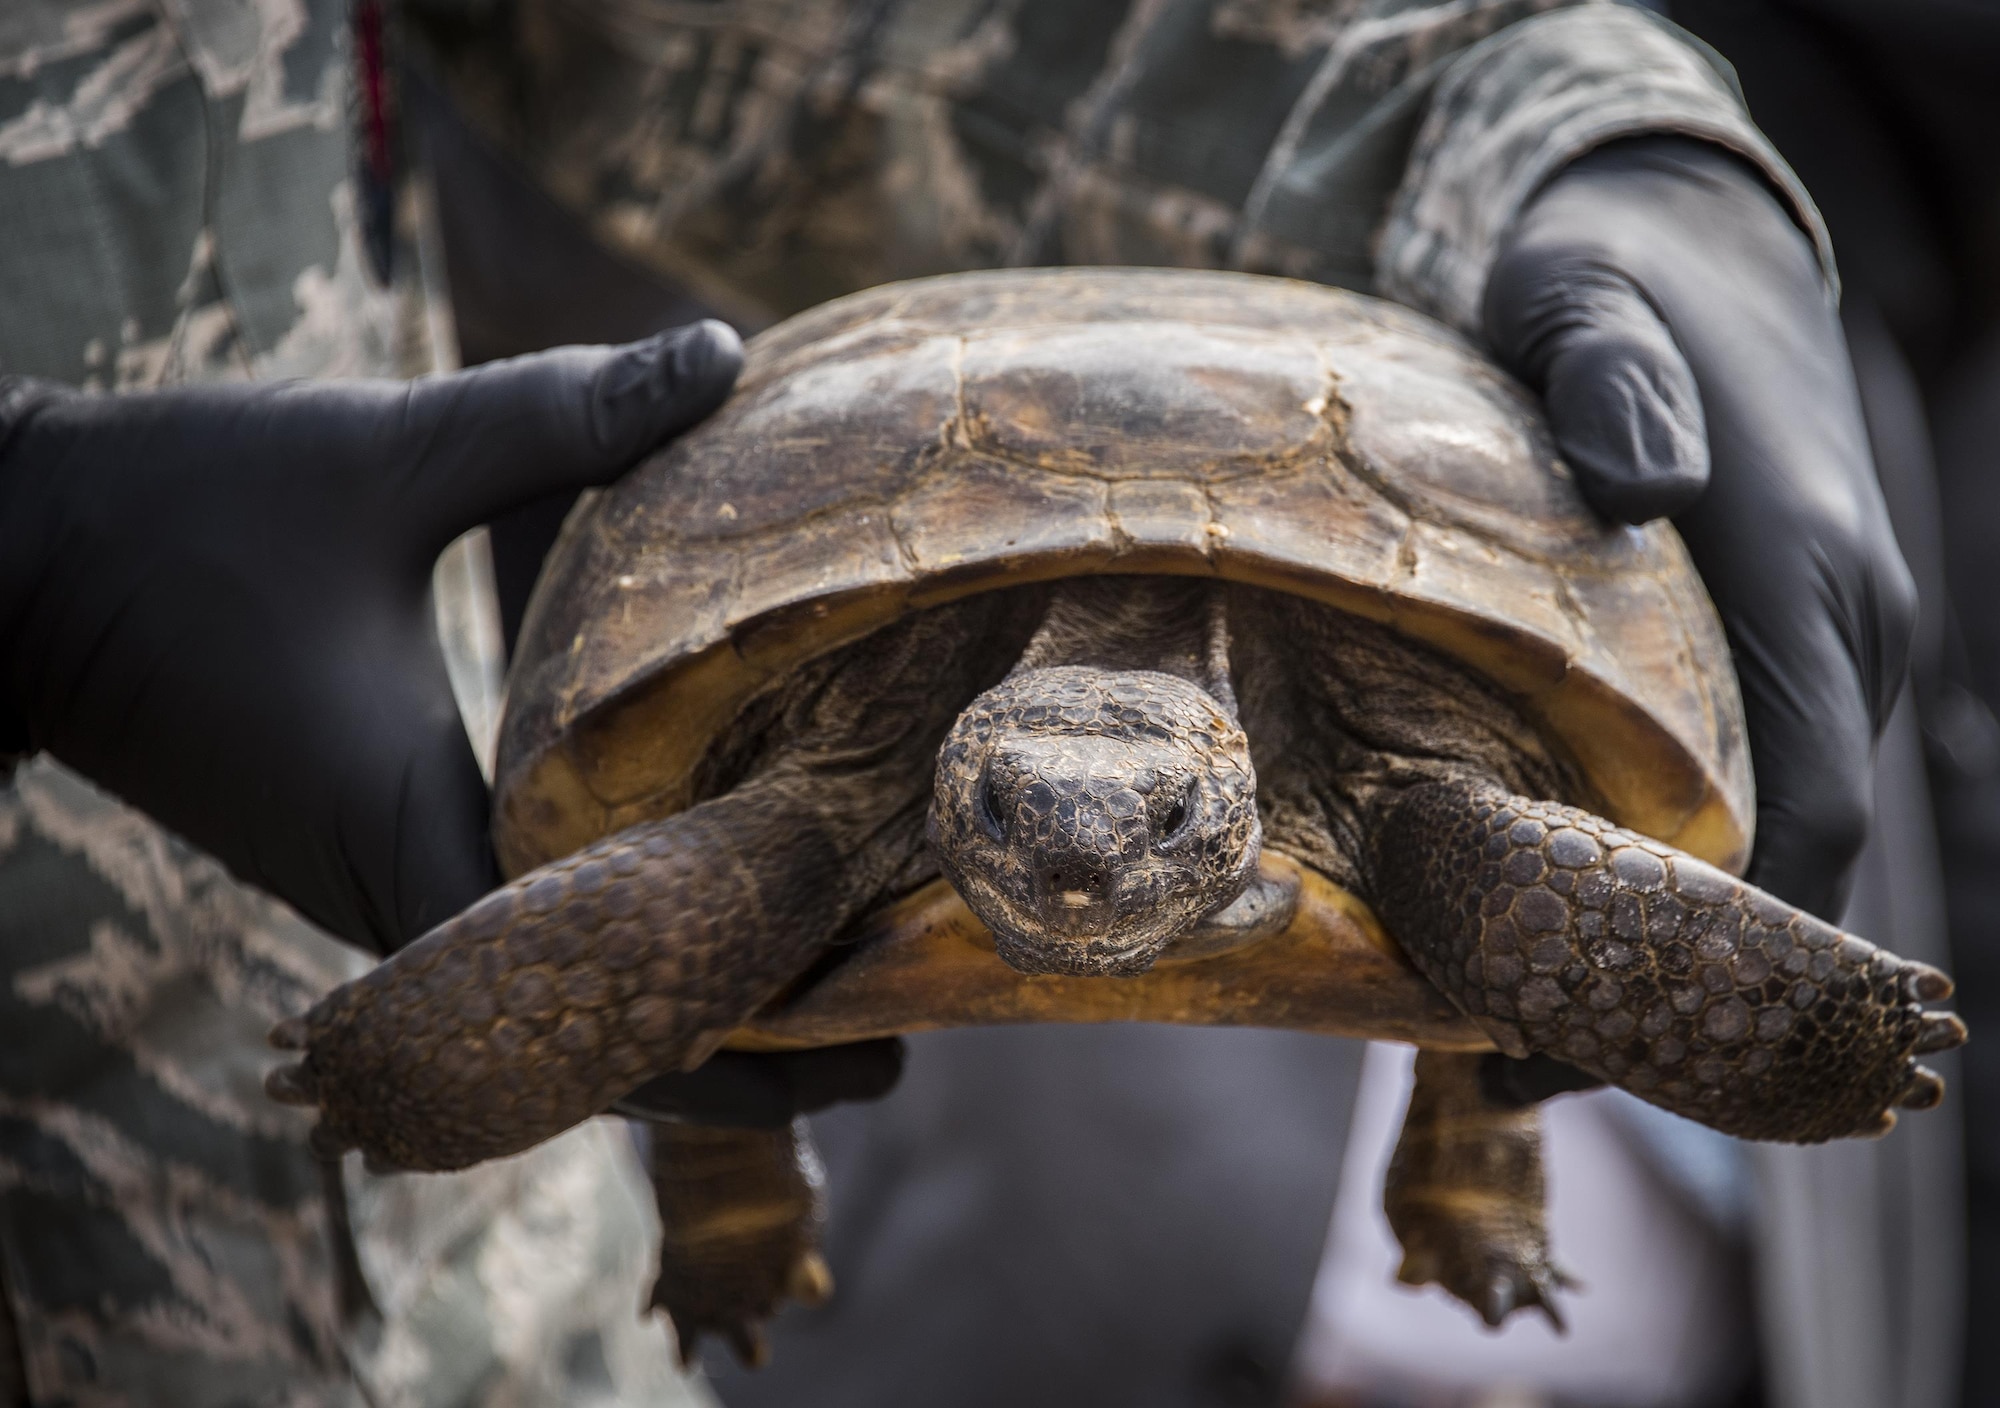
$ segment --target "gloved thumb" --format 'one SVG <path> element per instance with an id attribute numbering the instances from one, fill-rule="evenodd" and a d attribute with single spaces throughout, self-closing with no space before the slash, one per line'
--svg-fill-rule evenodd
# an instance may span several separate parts
<path id="1" fill-rule="evenodd" d="M 1559 450 L 1572 469 L 1586 501 L 1607 519 L 1632 525 L 1675 515 L 1698 500 L 1707 486 L 1710 465 L 1704 416 L 1695 380 L 1669 329 L 1641 291 L 1625 275 L 1579 260 L 1556 257 L 1533 243 L 1505 254 L 1489 280 L 1485 312 L 1488 337 L 1503 362 L 1542 397 Z"/>
<path id="2" fill-rule="evenodd" d="M 438 549 L 457 535 L 500 514 L 555 492 L 604 484 L 714 411 L 727 396 L 743 363 L 742 342 L 728 325 L 710 319 L 620 347 L 563 347 L 413 384 L 405 425 L 424 447 L 409 508 Z"/>

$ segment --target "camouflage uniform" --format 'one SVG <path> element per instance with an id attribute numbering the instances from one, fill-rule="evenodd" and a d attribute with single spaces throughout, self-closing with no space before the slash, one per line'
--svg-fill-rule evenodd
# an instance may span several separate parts
<path id="1" fill-rule="evenodd" d="M 1543 179 L 1575 155 L 1620 135 L 1679 131 L 1725 144 L 1761 167 L 1825 250 L 1818 214 L 1794 177 L 1747 117 L 1726 63 L 1665 21 L 1626 5 L 1570 0 L 725 0 L 696 6 L 644 0 L 512 0 L 512 24 L 428 24 L 440 70 L 462 109 L 611 244 L 632 253 L 747 327 L 884 280 L 984 266 L 1115 263 L 1237 268 L 1285 274 L 1386 294 L 1476 331 L 1479 299 L 1500 235 Z M 475 0 L 420 0 L 418 20 Z"/>
<path id="2" fill-rule="evenodd" d="M 458 1176 L 378 1178 L 319 1166 L 304 1146 L 305 1119 L 263 1096 L 264 1030 L 369 963 L 136 814 L 45 759 L 26 765 L 0 797 L 0 1272 L 19 1358 L 12 1375 L 0 1334 L 0 1402 L 93 1405 L 688 1404 L 661 1326 L 639 1319 L 656 1233 L 647 1185 L 621 1127 L 598 1122 L 521 1157 Z M 448 361 L 448 329 L 436 324 L 414 244 L 368 246 L 368 214 L 388 208 L 350 164 L 348 5 L 341 0 L 9 0 L 0 5 L 0 367 L 110 390 L 214 378 L 412 374 Z"/>

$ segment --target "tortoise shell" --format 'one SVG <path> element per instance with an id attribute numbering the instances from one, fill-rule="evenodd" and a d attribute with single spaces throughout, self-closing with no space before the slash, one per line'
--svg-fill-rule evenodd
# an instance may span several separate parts
<path id="1" fill-rule="evenodd" d="M 1384 623 L 1486 675 L 1579 764 L 1611 819 L 1735 871 L 1747 860 L 1755 808 L 1740 706 L 1721 625 L 1672 527 L 1607 525 L 1584 504 L 1529 395 L 1452 331 L 1398 306 L 1321 285 L 1228 272 L 1095 268 L 958 274 L 879 287 L 804 313 L 754 338 L 735 395 L 706 423 L 573 512 L 537 586 L 511 675 L 496 780 L 496 842 L 516 874 L 635 822 L 688 807 L 703 753 L 752 697 L 804 661 L 923 607 L 1015 583 L 1092 573 L 1206 574 L 1290 592 Z M 934 898 L 924 924 L 962 931 L 966 924 Z"/>

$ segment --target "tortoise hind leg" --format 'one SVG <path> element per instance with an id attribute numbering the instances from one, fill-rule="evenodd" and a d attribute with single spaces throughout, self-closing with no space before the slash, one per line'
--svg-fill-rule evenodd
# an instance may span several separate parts
<path id="1" fill-rule="evenodd" d="M 329 1151 L 356 1146 L 383 1163 L 411 1170 L 449 1170 L 523 1150 L 595 1114 L 651 1076 L 696 1066 L 742 1021 L 809 965 L 849 915 L 842 856 L 789 789 L 751 785 L 678 815 L 638 825 L 513 881 L 273 1032 L 273 1044 L 305 1052 L 300 1062 L 274 1072 L 267 1087 L 281 1101 L 319 1106 L 315 1143 Z"/>
<path id="2" fill-rule="evenodd" d="M 1420 1050 L 1416 1063 L 1416 1082 L 1384 1190 L 1384 1209 L 1405 1255 L 1397 1278 L 1410 1286 L 1436 1283 L 1478 1312 L 1489 1326 L 1498 1327 L 1515 1309 L 1539 1308 L 1560 1331 L 1564 1326 L 1553 1293 L 1569 1281 L 1549 1260 L 1539 1109 L 1492 1099 L 1480 1078 L 1483 1056 Z"/>
<path id="3" fill-rule="evenodd" d="M 1543 1051 L 1667 1109 L 1740 1137 L 1802 1143 L 1882 1132 L 1894 1123 L 1893 1107 L 1928 1109 L 1942 1096 L 1942 1081 L 1914 1057 L 1962 1043 L 1965 1029 L 1955 1016 L 1924 1012 L 1921 1003 L 1950 995 L 1948 978 L 1840 931 L 1694 858 L 1576 808 L 1513 796 L 1491 781 L 1451 780 L 1420 783 L 1380 804 L 1370 850 L 1377 913 L 1423 972 L 1514 1057 Z"/>
<path id="4" fill-rule="evenodd" d="M 683 1367 L 694 1364 L 704 1334 L 720 1335 L 746 1367 L 760 1367 L 768 1354 L 763 1325 L 788 1298 L 810 1306 L 821 1303 L 832 1293 L 832 1277 L 817 1247 L 824 1216 L 823 1173 L 803 1119 L 776 1130 L 719 1128 L 674 1122 L 652 1124 L 651 1173 L 663 1228 L 660 1270 L 650 1305 L 666 1313 L 673 1323 Z"/>

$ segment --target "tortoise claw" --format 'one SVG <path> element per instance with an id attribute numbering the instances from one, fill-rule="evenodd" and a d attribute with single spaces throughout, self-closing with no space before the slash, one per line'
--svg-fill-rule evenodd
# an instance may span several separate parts
<path id="1" fill-rule="evenodd" d="M 268 1097 L 283 1104 L 298 1106 L 312 1106 L 317 1104 L 316 1084 L 302 1062 L 277 1067 L 268 1073 L 263 1086 Z"/>
<path id="2" fill-rule="evenodd" d="M 1885 1136 L 1895 1128 L 1899 1118 L 1894 1111 L 1885 1109 L 1878 1114 L 1866 1125 L 1857 1131 L 1853 1137 L 1864 1139 L 1877 1139 Z"/>
<path id="3" fill-rule="evenodd" d="M 1552 1292 L 1555 1286 L 1568 1286 L 1573 1284 L 1572 1280 L 1559 1270 L 1553 1270 L 1554 1286 L 1536 1286 L 1534 1304 L 1544 1315 L 1557 1335 L 1566 1336 L 1568 1331 L 1566 1321 Z"/>
<path id="4" fill-rule="evenodd" d="M 744 1367 L 753 1370 L 763 1367 L 770 1357 L 769 1341 L 765 1329 L 761 1324 L 741 1323 L 729 1328 L 726 1335 L 737 1358 Z"/>
<path id="5" fill-rule="evenodd" d="M 1924 1066 L 1916 1065 L 1910 1078 L 1897 1098 L 1896 1103 L 1903 1108 L 1914 1110 L 1927 1110 L 1935 1108 L 1943 1099 L 1945 1092 L 1945 1082 L 1937 1073 Z"/>
<path id="6" fill-rule="evenodd" d="M 1923 1016 L 1914 1050 L 1916 1054 L 1929 1054 L 1957 1048 L 1968 1040 L 1968 1029 L 1961 1018 L 1952 1013 L 1928 1013 Z"/>
<path id="7" fill-rule="evenodd" d="M 1442 1270 L 1440 1259 L 1434 1251 L 1426 1248 L 1416 1251 L 1406 1251 L 1397 1273 L 1397 1280 L 1404 1285 L 1415 1287 L 1441 1281 Z"/>
<path id="8" fill-rule="evenodd" d="M 1937 969 L 1921 962 L 1906 960 L 1903 965 L 1902 980 L 1905 992 L 1911 1000 L 1927 1002 L 1940 1001 L 1951 997 L 1955 987 L 1949 976 Z"/>
<path id="9" fill-rule="evenodd" d="M 725 1326 L 702 1326 L 683 1331 L 668 1312 L 667 1318 L 673 1332 L 677 1365 L 685 1373 L 692 1373 L 700 1366 L 702 1341 L 707 1334 L 716 1334 L 727 1343 L 740 1364 L 750 1370 L 760 1369 L 770 1360 L 770 1344 L 765 1327 L 759 1322 L 741 1321 Z M 654 1308 L 665 1309 L 655 1301 Z"/>
<path id="10" fill-rule="evenodd" d="M 267 1036 L 268 1044 L 275 1049 L 287 1051 L 305 1051 L 309 1045 L 309 1023 L 304 1016 L 295 1016 L 280 1021 L 271 1028 Z"/>
<path id="11" fill-rule="evenodd" d="M 1466 1283 L 1479 1273 L 1461 1262 L 1451 1266 L 1436 1253 L 1427 1249 L 1404 1257 L 1396 1279 L 1411 1287 L 1434 1283 L 1472 1308 L 1490 1328 L 1499 1329 L 1513 1312 L 1526 1309 L 1540 1309 L 1558 1334 L 1567 1334 L 1567 1323 L 1558 1307 L 1556 1292 L 1579 1284 L 1569 1274 L 1546 1262 L 1531 1263 L 1490 1251 L 1486 1254 L 1487 1274 L 1483 1286 L 1476 1281 Z"/>
<path id="12" fill-rule="evenodd" d="M 791 1299 L 808 1308 L 826 1303 L 833 1293 L 834 1281 L 830 1268 L 822 1255 L 816 1250 L 805 1254 L 794 1263 L 788 1278 L 787 1293 Z"/>
<path id="13" fill-rule="evenodd" d="M 1523 1309 L 1539 1309 L 1558 1334 L 1567 1334 L 1566 1321 L 1557 1307 L 1554 1293 L 1558 1287 L 1573 1284 L 1570 1277 L 1551 1267 L 1534 1267 L 1509 1266 L 1496 1269 L 1476 1307 L 1489 1328 L 1499 1329 L 1511 1313 Z"/>

